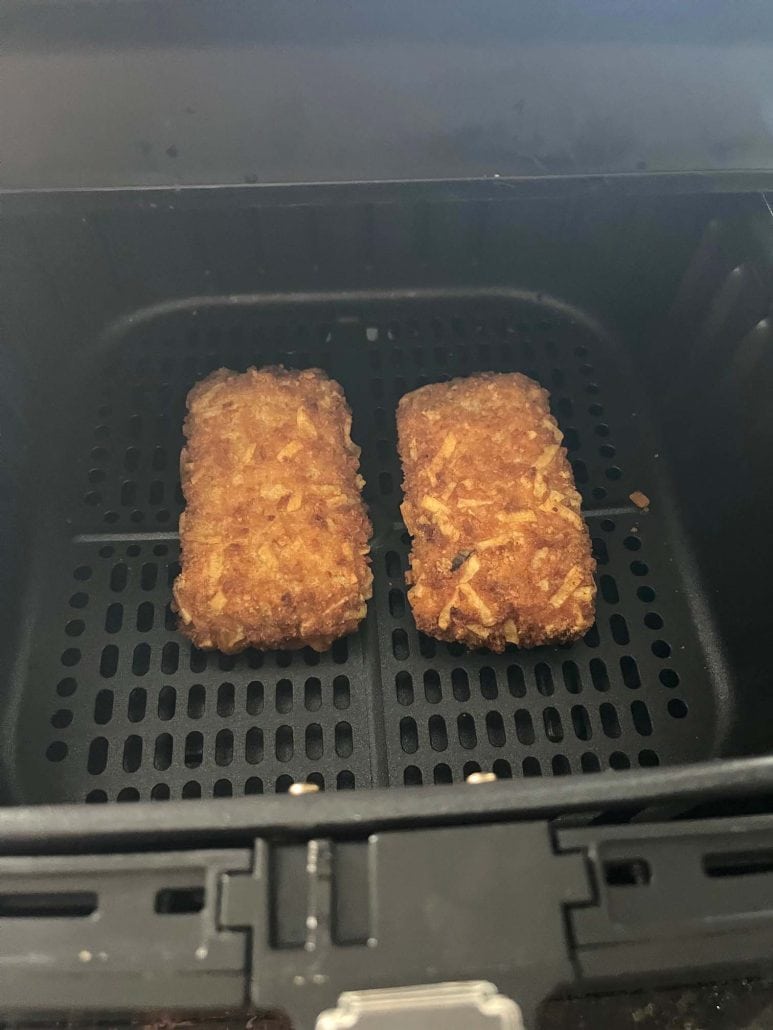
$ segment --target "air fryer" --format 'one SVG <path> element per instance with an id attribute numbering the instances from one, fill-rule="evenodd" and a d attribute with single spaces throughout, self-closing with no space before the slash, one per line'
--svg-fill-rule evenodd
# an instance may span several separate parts
<path id="1" fill-rule="evenodd" d="M 690 92 L 670 116 L 662 98 L 684 80 L 708 85 L 694 47 L 714 48 L 739 70 L 743 42 L 718 15 L 698 44 L 686 15 L 667 44 L 650 25 L 612 22 L 601 41 L 577 14 L 562 39 L 528 6 L 523 35 L 504 4 L 488 26 L 456 8 L 436 39 L 430 12 L 348 12 L 334 33 L 315 8 L 299 13 L 196 4 L 175 15 L 161 3 L 6 5 L 8 86 L 2 104 L 10 157 L 0 167 L 2 641 L 0 925 L 15 931 L 0 969 L 0 1000 L 10 1013 L 216 1010 L 242 1004 L 285 1009 L 304 1027 L 343 992 L 464 981 L 467 989 L 437 1001 L 446 1021 L 486 1008 L 469 983 L 486 980 L 521 1003 L 526 1019 L 550 991 L 760 965 L 773 946 L 766 920 L 754 922 L 768 893 L 773 706 L 769 678 L 771 446 L 771 144 L 765 132 L 719 148 L 731 112 L 750 122 L 768 70 L 753 47 L 723 109 L 708 113 Z M 374 594 L 361 630 L 326 651 L 203 653 L 178 633 L 170 587 L 178 571 L 179 459 L 186 392 L 211 370 L 276 364 L 322 368 L 342 384 L 352 408 L 373 529 Z M 407 554 L 394 419 L 398 399 L 418 386 L 484 370 L 524 372 L 546 386 L 568 450 L 598 564 L 597 624 L 577 643 L 494 654 L 439 642 L 416 631 L 406 597 Z M 554 73 L 564 81 L 559 55 L 574 69 L 575 114 L 560 114 Z M 617 119 L 600 89 L 599 70 L 619 86 Z M 403 76 L 384 96 L 390 54 Z M 42 981 L 30 957 L 38 949 L 52 973 Z"/>

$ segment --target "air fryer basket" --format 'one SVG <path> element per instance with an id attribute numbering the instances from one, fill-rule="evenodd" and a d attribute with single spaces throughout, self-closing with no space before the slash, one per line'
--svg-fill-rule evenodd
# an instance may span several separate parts
<path id="1" fill-rule="evenodd" d="M 299 779 L 329 790 L 459 783 L 475 770 L 493 771 L 501 778 L 555 777 L 671 765 L 756 750 L 759 742 L 738 732 L 755 714 L 738 710 L 737 667 L 729 662 L 701 560 L 707 544 L 725 567 L 726 531 L 701 513 L 701 442 L 712 424 L 695 392 L 710 390 L 685 338 L 665 338 L 668 304 L 706 223 L 706 200 L 619 202 L 611 212 L 564 202 L 398 204 L 271 208 L 142 203 L 64 218 L 42 211 L 14 224 L 59 308 L 58 337 L 38 336 L 35 352 L 18 355 L 32 449 L 17 471 L 26 524 L 8 558 L 20 592 L 6 693 L 3 795 L 8 803 L 164 800 L 282 792 Z M 279 362 L 291 367 L 320 366 L 341 382 L 352 407 L 373 523 L 374 596 L 361 630 L 324 654 L 252 651 L 233 657 L 197 651 L 177 632 L 169 592 L 178 568 L 179 457 L 185 394 L 198 379 L 222 365 L 237 369 Z M 400 472 L 395 449 L 394 411 L 401 394 L 425 383 L 486 369 L 526 372 L 547 387 L 568 447 L 598 562 L 598 615 L 595 627 L 576 644 L 494 655 L 434 641 L 415 631 L 403 582 L 409 542 L 400 518 Z M 749 469 L 736 469 L 730 433 L 711 473 L 729 486 Z M 736 287 L 735 332 L 753 327 L 747 291 Z M 746 200 L 732 209 L 736 236 L 755 205 Z"/>
<path id="2" fill-rule="evenodd" d="M 261 302 L 191 306 L 133 324 L 77 369 L 62 400 L 67 428 L 56 463 L 61 466 L 45 557 L 28 663 L 15 684 L 20 697 L 13 779 L 14 800 L 25 802 L 155 800 L 282 791 L 298 779 L 329 789 L 459 782 L 473 770 L 493 770 L 500 777 L 577 774 L 688 761 L 721 754 L 727 721 L 690 608 L 690 554 L 667 515 L 675 504 L 650 430 L 646 402 L 611 339 L 575 309 L 506 292 L 467 293 L 460 289 L 418 300 L 362 298 L 322 308 L 302 302 L 273 311 Z M 178 570 L 179 460 L 185 395 L 195 381 L 220 365 L 238 369 L 277 362 L 293 367 L 321 366 L 342 383 L 352 406 L 375 533 L 372 555 L 376 584 L 367 622 L 356 636 L 338 641 L 328 653 L 249 653 L 234 657 L 196 651 L 178 632 L 170 604 L 170 585 Z M 525 372 L 549 387 L 583 496 L 599 570 L 598 619 L 584 640 L 574 645 L 494 655 L 436 642 L 416 632 L 404 594 L 408 540 L 399 515 L 400 478 L 393 415 L 400 396 L 418 385 L 482 369 Z M 650 510 L 640 511 L 628 496 L 638 490 L 651 498 Z"/>

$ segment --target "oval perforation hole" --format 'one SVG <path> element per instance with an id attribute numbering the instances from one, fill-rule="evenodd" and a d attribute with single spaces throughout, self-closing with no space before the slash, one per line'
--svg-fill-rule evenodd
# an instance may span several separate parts
<path id="1" fill-rule="evenodd" d="M 609 738 L 616 739 L 621 736 L 621 728 L 617 712 L 614 706 L 609 701 L 601 704 L 599 710 L 603 732 Z"/>
<path id="2" fill-rule="evenodd" d="M 98 725 L 105 725 L 110 722 L 113 714 L 114 700 L 114 694 L 112 690 L 102 689 L 97 692 L 94 704 L 94 722 Z"/>
<path id="3" fill-rule="evenodd" d="M 262 682 L 256 680 L 250 682 L 247 687 L 246 704 L 247 713 L 251 715 L 257 715 L 263 712 L 264 704 L 264 687 Z M 319 683 L 319 680 L 315 681 L 309 680 L 308 683 L 314 682 Z M 320 705 L 321 703 L 321 691 L 320 693 Z"/>
<path id="4" fill-rule="evenodd" d="M 348 677 L 344 675 L 339 675 L 333 679 L 333 699 L 334 707 L 339 710 L 345 710 L 349 708 L 351 703 L 350 686 Z"/>
<path id="5" fill-rule="evenodd" d="M 404 785 L 409 786 L 416 786 L 421 785 L 423 781 L 422 774 L 419 768 L 413 765 L 406 767 L 403 775 Z"/>
<path id="6" fill-rule="evenodd" d="M 333 643 L 330 654 L 335 664 L 342 664 L 347 661 L 349 653 L 349 646 L 347 638 L 341 638 Z"/>
<path id="7" fill-rule="evenodd" d="M 460 702 L 467 702 L 470 697 L 469 679 L 466 670 L 462 668 L 454 668 L 451 675 L 452 687 L 452 691 L 455 699 Z"/>
<path id="8" fill-rule="evenodd" d="M 154 747 L 154 751 L 153 764 L 155 769 L 159 771 L 165 771 L 170 768 L 172 762 L 173 752 L 173 737 L 168 733 L 163 733 L 157 736 Z"/>
<path id="9" fill-rule="evenodd" d="M 139 677 L 147 674 L 150 666 L 151 650 L 150 645 L 146 643 L 140 643 L 135 647 L 132 658 L 132 674 Z"/>
<path id="10" fill-rule="evenodd" d="M 506 736 L 504 724 L 502 716 L 498 711 L 489 711 L 486 716 L 486 726 L 487 736 L 490 744 L 495 747 L 503 747 L 506 742 Z"/>
<path id="11" fill-rule="evenodd" d="M 609 623 L 613 639 L 618 645 L 625 646 L 630 642 L 630 637 L 626 621 L 621 614 L 617 613 L 610 617 Z"/>
<path id="12" fill-rule="evenodd" d="M 197 731 L 194 731 L 187 734 L 185 740 L 184 759 L 186 767 L 193 768 L 200 766 L 203 760 L 203 734 Z"/>
<path id="13" fill-rule="evenodd" d="M 233 715 L 235 710 L 235 688 L 233 683 L 227 682 L 219 684 L 216 705 L 217 714 L 221 717 L 229 717 Z"/>
<path id="14" fill-rule="evenodd" d="M 644 749 L 639 752 L 638 757 L 639 765 L 645 768 L 658 766 L 660 763 L 658 756 L 652 749 Z"/>
<path id="15" fill-rule="evenodd" d="M 160 801 L 169 800 L 171 796 L 169 785 L 160 783 L 154 785 L 151 790 L 150 797 L 152 801 Z"/>
<path id="16" fill-rule="evenodd" d="M 599 566 L 604 566 L 608 564 L 609 560 L 609 556 L 606 542 L 601 538 L 592 538 L 592 552 Z"/>
<path id="17" fill-rule="evenodd" d="M 615 751 L 610 755 L 609 760 L 610 768 L 616 771 L 626 770 L 630 768 L 631 764 L 629 758 L 623 752 Z"/>
<path id="18" fill-rule="evenodd" d="M 638 689 L 641 685 L 641 681 L 637 663 L 633 657 L 628 655 L 620 657 L 620 667 L 624 685 L 630 689 Z"/>
<path id="19" fill-rule="evenodd" d="M 578 666 L 573 661 L 564 661 L 562 664 L 562 673 L 565 687 L 570 694 L 579 694 L 582 689 L 582 683 Z"/>
<path id="20" fill-rule="evenodd" d="M 93 739 L 90 744 L 87 760 L 87 771 L 94 776 L 103 773 L 107 764 L 109 744 L 107 738 L 99 736 Z"/>
<path id="21" fill-rule="evenodd" d="M 73 717 L 73 712 L 69 709 L 59 709 L 52 714 L 50 722 L 53 727 L 59 729 L 63 729 L 67 727 L 72 723 Z"/>
<path id="22" fill-rule="evenodd" d="M 530 712 L 525 709 L 518 709 L 514 714 L 514 718 L 516 735 L 520 743 L 526 745 L 530 745 L 534 743 L 535 739 L 535 733 L 532 718 Z"/>
<path id="23" fill-rule="evenodd" d="M 136 687 L 130 691 L 127 704 L 127 714 L 129 722 L 136 723 L 142 721 L 146 715 L 147 695 L 147 691 L 141 687 Z"/>
<path id="24" fill-rule="evenodd" d="M 169 641 L 163 645 L 161 660 L 161 671 L 166 675 L 172 675 L 177 672 L 179 665 L 179 644 L 174 641 Z"/>
<path id="25" fill-rule="evenodd" d="M 181 793 L 181 797 L 184 799 L 197 799 L 201 797 L 201 785 L 197 781 L 191 780 L 184 784 Z"/>
<path id="26" fill-rule="evenodd" d="M 62 664 L 67 667 L 72 667 L 78 664 L 81 658 L 81 651 L 77 648 L 68 648 L 62 652 L 61 659 Z"/>
<path id="27" fill-rule="evenodd" d="M 508 689 L 511 696 L 515 698 L 523 698 L 526 694 L 526 683 L 524 674 L 522 668 L 518 665 L 510 665 L 507 669 L 507 677 Z"/>
<path id="28" fill-rule="evenodd" d="M 600 587 L 602 596 L 605 601 L 610 604 L 617 604 L 619 601 L 619 593 L 615 579 L 611 576 L 605 574 L 600 577 Z"/>
<path id="29" fill-rule="evenodd" d="M 592 658 L 589 664 L 589 668 L 592 682 L 595 688 L 602 692 L 606 692 L 610 690 L 611 685 L 607 669 L 603 660 L 599 658 Z"/>
<path id="30" fill-rule="evenodd" d="M 457 726 L 459 742 L 463 748 L 470 750 L 477 746 L 477 736 L 474 719 L 470 713 L 461 713 L 457 718 Z"/>
<path id="31" fill-rule="evenodd" d="M 263 782 L 260 777 L 252 776 L 245 781 L 244 790 L 246 796 L 263 794 L 264 789 Z"/>
<path id="32" fill-rule="evenodd" d="M 533 756 L 528 756 L 522 760 L 522 769 L 524 777 L 538 777 L 542 775 L 541 765 L 538 759 Z"/>
<path id="33" fill-rule="evenodd" d="M 347 722 L 339 722 L 335 725 L 334 736 L 334 741 L 336 754 L 341 758 L 346 758 L 350 757 L 353 751 L 353 734 L 351 724 Z"/>
<path id="34" fill-rule="evenodd" d="M 496 676 L 493 668 L 489 666 L 485 666 L 480 669 L 479 674 L 481 693 L 486 700 L 495 700 L 498 695 L 498 690 Z"/>
<path id="35" fill-rule="evenodd" d="M 56 687 L 56 693 L 61 697 L 70 697 L 77 691 L 77 681 L 72 677 L 66 677 L 59 681 Z"/>
<path id="36" fill-rule="evenodd" d="M 595 624 L 585 633 L 583 640 L 586 645 L 591 648 L 597 648 L 601 642 L 597 625 Z"/>
<path id="37" fill-rule="evenodd" d="M 206 692 L 203 684 L 195 684 L 190 687 L 188 692 L 187 713 L 189 718 L 194 719 L 199 719 L 204 715 L 206 699 Z"/>
<path id="38" fill-rule="evenodd" d="M 215 745 L 215 761 L 217 765 L 223 767 L 232 764 L 234 750 L 233 746 L 234 740 L 232 731 L 228 729 L 222 729 L 216 734 Z"/>
<path id="39" fill-rule="evenodd" d="M 292 759 L 294 751 L 294 739 L 293 730 L 291 726 L 285 724 L 280 726 L 276 731 L 275 740 L 275 751 L 277 759 L 283 762 L 287 762 Z"/>
<path id="40" fill-rule="evenodd" d="M 637 700 L 631 703 L 631 710 L 634 726 L 637 732 L 643 736 L 651 736 L 653 728 L 649 711 L 647 706 L 642 700 Z"/>
<path id="41" fill-rule="evenodd" d="M 139 735 L 133 734 L 128 737 L 124 744 L 123 757 L 122 762 L 123 770 L 128 773 L 132 773 L 137 771 L 141 765 L 143 745 L 142 739 Z"/>
<path id="42" fill-rule="evenodd" d="M 306 757 L 312 761 L 317 761 L 321 759 L 323 754 L 323 733 L 321 725 L 317 723 L 313 723 L 306 726 L 305 737 L 305 749 Z"/>
<path id="43" fill-rule="evenodd" d="M 401 629 L 393 630 L 392 639 L 392 649 L 394 658 L 401 661 L 406 660 L 409 656 L 409 647 L 407 633 Z"/>
<path id="44" fill-rule="evenodd" d="M 109 581 L 110 589 L 114 592 L 120 592 L 124 590 L 128 581 L 128 568 L 126 564 L 122 563 L 117 563 L 111 571 L 110 582 Z"/>
<path id="45" fill-rule="evenodd" d="M 102 651 L 100 661 L 100 675 L 105 678 L 110 678 L 116 674 L 118 663 L 119 651 L 117 645 L 107 645 Z"/>
<path id="46" fill-rule="evenodd" d="M 438 715 L 434 715 L 430 717 L 428 724 L 430 744 L 433 750 L 438 751 L 445 751 L 448 747 L 448 738 L 446 724 L 442 716 Z"/>
<path id="47" fill-rule="evenodd" d="M 598 756 L 591 752 L 584 752 L 581 757 L 581 768 L 584 773 L 595 773 L 601 771 L 601 765 Z"/>
<path id="48" fill-rule="evenodd" d="M 543 721 L 546 735 L 549 740 L 554 743 L 561 742 L 564 736 L 563 728 L 560 715 L 556 708 L 551 706 L 543 710 Z"/>
<path id="49" fill-rule="evenodd" d="M 150 602 L 142 602 L 137 609 L 136 623 L 136 627 L 139 632 L 148 632 L 153 628 L 154 618 L 154 605 Z"/>
<path id="50" fill-rule="evenodd" d="M 402 671 L 395 677 L 396 694 L 398 703 L 404 706 L 412 705 L 414 699 L 414 692 L 411 674 L 406 671 Z"/>
<path id="51" fill-rule="evenodd" d="M 572 724 L 575 735 L 579 740 L 584 741 L 591 739 L 592 733 L 591 723 L 588 711 L 583 705 L 574 705 L 571 710 L 571 716 Z"/>
<path id="52" fill-rule="evenodd" d="M 281 714 L 286 714 L 293 710 L 293 683 L 288 679 L 282 679 L 277 682 L 276 686 L 275 701 L 276 711 Z"/>
<path id="53" fill-rule="evenodd" d="M 388 551 L 385 556 L 385 567 L 387 576 L 391 579 L 398 579 L 402 577 L 402 563 L 399 554 L 395 551 Z"/>
<path id="54" fill-rule="evenodd" d="M 437 642 L 423 633 L 418 634 L 419 649 L 421 656 L 427 659 L 432 659 L 435 657 L 437 650 Z"/>
<path id="55" fill-rule="evenodd" d="M 442 699 L 441 681 L 439 673 L 435 669 L 425 670 L 423 678 L 424 691 L 427 702 L 434 704 L 439 703 Z"/>
<path id="56" fill-rule="evenodd" d="M 336 788 L 339 790 L 349 790 L 355 788 L 355 778 L 354 773 L 350 770 L 341 770 L 336 777 Z"/>
<path id="57" fill-rule="evenodd" d="M 160 690 L 158 700 L 158 717 L 163 721 L 168 721 L 174 717 L 176 709 L 176 692 L 175 688 L 165 684 Z"/>
<path id="58" fill-rule="evenodd" d="M 129 803 L 138 802 L 140 799 L 139 791 L 133 787 L 123 787 L 118 793 L 115 800 L 120 803 Z"/>
<path id="59" fill-rule="evenodd" d="M 534 667 L 534 674 L 538 692 L 543 696 L 552 696 L 554 692 L 554 684 L 551 669 L 546 663 L 540 662 Z"/>
<path id="60" fill-rule="evenodd" d="M 258 727 L 252 727 L 246 732 L 245 747 L 245 759 L 250 764 L 257 764 L 262 761 L 264 754 L 264 738 L 262 729 Z"/>
<path id="61" fill-rule="evenodd" d="M 553 756 L 551 763 L 551 768 L 554 776 L 560 776 L 569 775 L 571 772 L 571 767 L 567 756 L 560 754 Z"/>
<path id="62" fill-rule="evenodd" d="M 453 782 L 452 772 L 449 766 L 444 763 L 438 763 L 433 770 L 433 780 L 436 785 L 449 784 Z"/>
<path id="63" fill-rule="evenodd" d="M 686 717 L 688 713 L 688 707 L 683 700 L 677 698 L 673 698 L 668 701 L 667 709 L 670 716 L 676 719 L 682 719 Z"/>

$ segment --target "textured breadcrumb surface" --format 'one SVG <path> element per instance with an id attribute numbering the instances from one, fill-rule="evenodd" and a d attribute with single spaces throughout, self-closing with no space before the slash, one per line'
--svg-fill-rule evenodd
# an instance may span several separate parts
<path id="1" fill-rule="evenodd" d="M 593 625 L 596 591 L 590 539 L 560 430 L 549 411 L 548 392 L 524 375 L 485 373 L 426 386 L 402 397 L 397 411 L 398 443 L 404 474 L 403 518 L 412 537 L 408 596 L 418 628 L 433 637 L 501 652 L 508 643 L 528 647 L 577 639 Z"/>
<path id="2" fill-rule="evenodd" d="M 372 531 L 360 493 L 359 451 L 350 438 L 351 414 L 340 385 L 316 369 L 293 371 L 273 367 L 239 373 L 220 368 L 190 390 L 184 430 L 187 441 L 181 456 L 181 482 L 187 506 L 180 520 L 181 572 L 174 586 L 174 601 L 180 617 L 180 629 L 198 646 L 233 653 L 250 646 L 262 649 L 310 647 L 323 651 L 336 639 L 357 629 L 373 590 L 368 543 Z"/>

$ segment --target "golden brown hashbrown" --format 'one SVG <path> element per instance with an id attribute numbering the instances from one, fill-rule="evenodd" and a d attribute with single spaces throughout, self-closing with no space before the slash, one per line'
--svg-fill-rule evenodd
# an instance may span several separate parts
<path id="1" fill-rule="evenodd" d="M 596 592 L 589 534 L 580 512 L 580 500 L 558 426 L 549 411 L 547 391 L 522 374 L 481 374 L 423 387 L 401 398 L 397 416 L 399 448 L 404 474 L 403 516 L 412 540 L 409 599 L 418 629 L 434 637 L 501 652 L 508 643 L 527 647 L 579 638 L 593 623 Z"/>
<path id="2" fill-rule="evenodd" d="M 180 519 L 182 570 L 174 586 L 174 600 L 180 616 L 180 628 L 197 646 L 232 653 L 248 647 L 326 649 L 336 639 L 357 629 L 373 589 L 368 546 L 371 528 L 360 493 L 363 482 L 358 473 L 359 450 L 350 439 L 351 414 L 340 386 L 319 370 L 290 371 L 277 367 L 237 373 L 221 368 L 190 390 L 184 429 L 187 441 L 181 456 L 181 480 L 187 506 Z"/>

